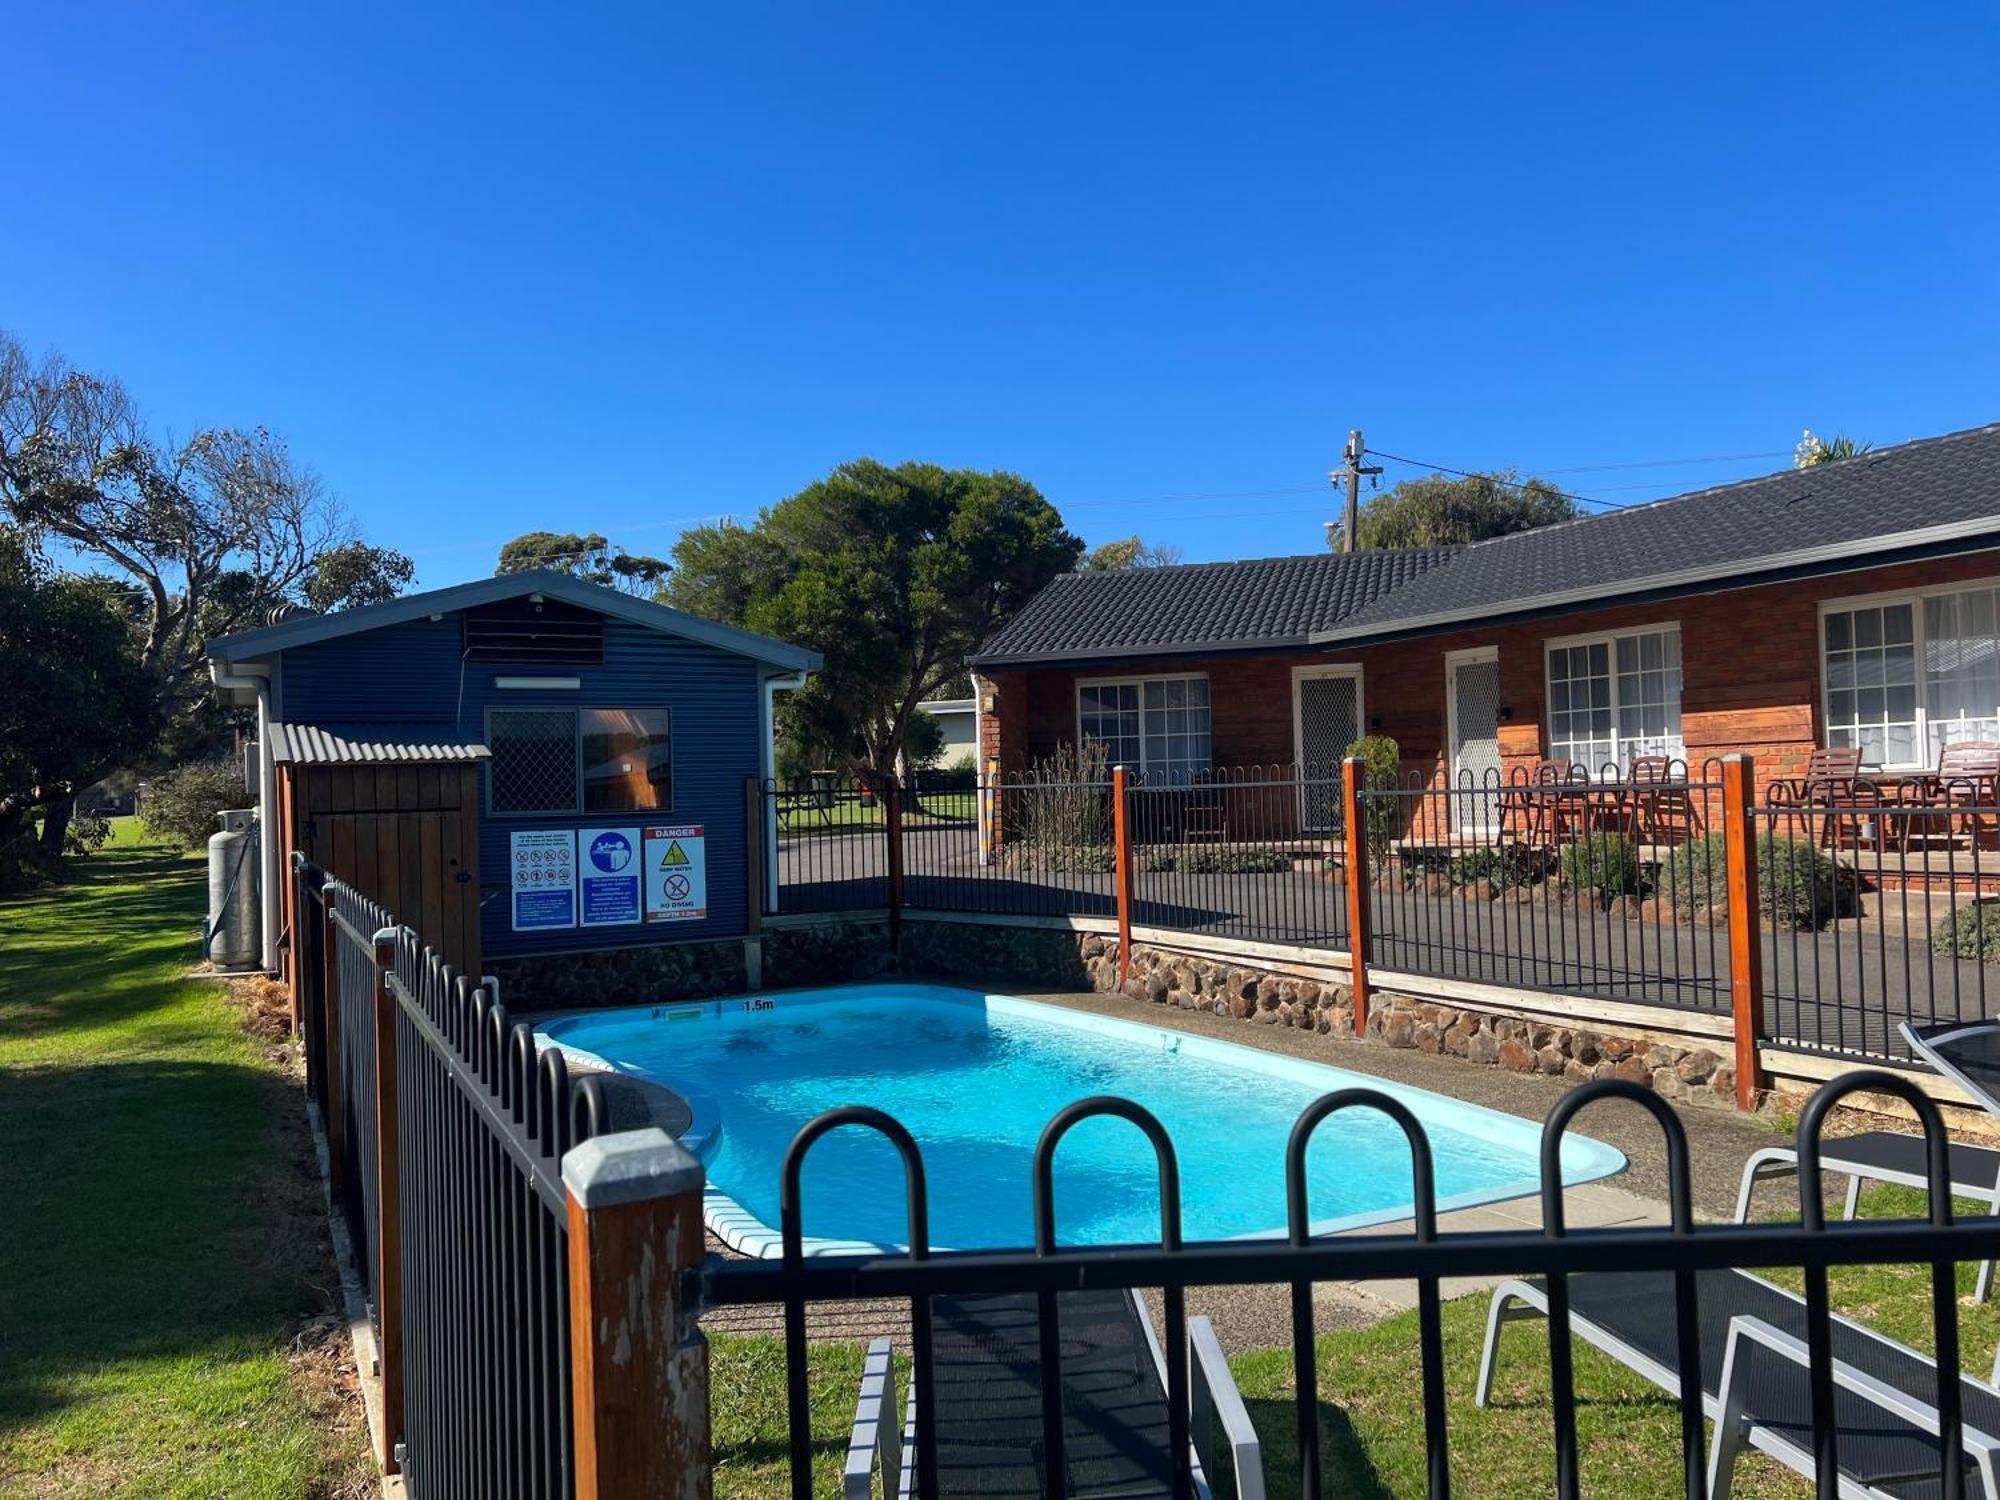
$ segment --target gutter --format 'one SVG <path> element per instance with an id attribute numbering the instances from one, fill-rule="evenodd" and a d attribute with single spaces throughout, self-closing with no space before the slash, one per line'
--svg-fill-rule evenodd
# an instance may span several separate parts
<path id="1" fill-rule="evenodd" d="M 220 663 L 210 660 L 210 673 L 213 684 L 219 689 L 255 692 L 257 710 L 259 859 L 260 863 L 260 913 L 262 966 L 267 973 L 276 973 L 279 966 L 280 854 L 278 848 L 275 771 L 271 738 L 270 684 L 267 676 L 224 671 Z"/>

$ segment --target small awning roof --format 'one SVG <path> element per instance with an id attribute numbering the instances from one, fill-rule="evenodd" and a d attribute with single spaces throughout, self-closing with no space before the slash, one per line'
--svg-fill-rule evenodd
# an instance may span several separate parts
<path id="1" fill-rule="evenodd" d="M 314 765 L 374 765 L 460 763 L 491 758 L 490 749 L 484 744 L 459 741 L 450 726 L 411 724 L 352 724 L 335 727 L 309 724 L 273 722 L 269 727 L 274 764 Z"/>

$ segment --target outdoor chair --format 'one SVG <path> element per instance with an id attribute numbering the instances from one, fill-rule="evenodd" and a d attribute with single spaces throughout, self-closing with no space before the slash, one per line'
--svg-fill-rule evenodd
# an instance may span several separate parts
<path id="1" fill-rule="evenodd" d="M 1690 789 L 1684 763 L 1666 755 L 1643 755 L 1633 758 L 1628 772 L 1634 837 L 1640 842 L 1656 845 L 1683 841 L 1698 836 L 1702 830 L 1702 815 Z"/>
<path id="2" fill-rule="evenodd" d="M 1043 1465 L 1038 1303 L 1032 1294 L 933 1297 L 933 1372 L 939 1487 L 941 1494 L 1034 1497 L 1050 1493 Z M 1137 1291 L 1091 1291 L 1062 1293 L 1061 1327 L 1066 1405 L 1064 1493 L 1085 1500 L 1145 1500 L 1170 1494 L 1166 1369 L 1161 1346 Z M 1216 1424 L 1222 1427 L 1240 1500 L 1264 1500 L 1260 1446 L 1208 1318 L 1188 1319 L 1193 1493 L 1207 1500 L 1216 1457 L 1210 1436 Z M 843 1500 L 905 1500 L 914 1493 L 914 1395 L 906 1405 L 902 1430 L 896 1425 L 891 1339 L 878 1337 L 869 1346 L 843 1478 Z"/>
<path id="3" fill-rule="evenodd" d="M 1511 780 L 1499 793 L 1502 841 L 1510 838 L 1530 849 L 1550 850 L 1570 837 L 1580 818 L 1587 818 L 1589 788 L 1567 762 L 1540 762 L 1528 778 Z"/>
<path id="4" fill-rule="evenodd" d="M 1704 1416 L 1715 1423 L 1707 1473 L 1711 1500 L 1728 1500 L 1736 1462 L 1745 1447 L 1755 1448 L 1809 1479 L 1815 1475 L 1805 1299 L 1747 1271 L 1723 1269 L 1695 1272 Z M 1831 1317 L 1834 1402 L 1840 1493 L 1848 1497 L 1912 1497 L 1936 1493 L 1941 1460 L 1936 1407 L 1937 1371 L 1932 1359 L 1835 1312 Z M 1672 1395 L 1680 1391 L 1673 1273 L 1615 1273 L 1576 1274 L 1567 1279 L 1572 1333 Z M 2000 1389 L 1969 1376 L 1960 1376 L 1966 1494 L 2000 1500 Z M 1480 1407 L 1489 1405 L 1501 1331 L 1509 1322 L 1548 1316 L 1547 1282 L 1539 1279 L 1504 1281 L 1493 1293 L 1475 1395 Z"/>
<path id="5" fill-rule="evenodd" d="M 1928 807 L 1942 810 L 1948 827 L 1953 819 L 1959 819 L 1969 847 L 1977 847 L 1982 819 L 1991 822 L 2000 834 L 2000 818 L 1994 811 L 2000 804 L 2000 742 L 1966 740 L 1941 746 L 1936 771 L 1920 781 L 1919 792 Z"/>
<path id="6" fill-rule="evenodd" d="M 1823 1142 L 1821 1157 L 1824 1170 L 1849 1177 L 1843 1217 L 1855 1219 L 1864 1180 L 1921 1188 L 1928 1186 L 1926 1144 L 1921 1136 L 1890 1131 L 1871 1131 Z M 2000 1213 L 2000 1150 L 1955 1142 L 1949 1144 L 1951 1190 L 1955 1196 L 1983 1203 L 1993 1212 Z M 1734 1221 L 1747 1224 L 1755 1187 L 1767 1181 L 1797 1177 L 1798 1153 L 1789 1147 L 1768 1147 L 1755 1152 L 1745 1164 Z M 1980 1263 L 1974 1300 L 1987 1302 L 1992 1292 L 1994 1262 Z"/>

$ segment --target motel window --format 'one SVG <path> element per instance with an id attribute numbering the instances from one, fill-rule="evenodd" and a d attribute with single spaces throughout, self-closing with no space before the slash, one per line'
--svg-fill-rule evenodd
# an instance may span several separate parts
<path id="1" fill-rule="evenodd" d="M 2000 589 L 1988 586 L 1827 607 L 1823 612 L 1823 666 L 1826 739 L 1829 746 L 1861 748 L 1865 763 L 1885 769 L 1910 769 L 1933 764 L 1942 746 L 1962 740 L 2000 740 Z"/>
<path id="2" fill-rule="evenodd" d="M 1684 756 L 1681 720 L 1682 665 L 1678 626 L 1555 641 L 1547 647 L 1550 756 L 1595 774 L 1607 769 L 1626 774 L 1635 758 L 1647 755 Z"/>
<path id="3" fill-rule="evenodd" d="M 1084 682 L 1078 686 L 1078 741 L 1100 743 L 1110 765 L 1124 765 L 1155 782 L 1187 782 L 1211 764 L 1209 681 L 1200 675 Z"/>
<path id="4" fill-rule="evenodd" d="M 671 719 L 668 710 L 540 708 L 492 708 L 488 715 L 488 806 L 494 816 L 513 816 L 662 810 L 672 807 Z"/>

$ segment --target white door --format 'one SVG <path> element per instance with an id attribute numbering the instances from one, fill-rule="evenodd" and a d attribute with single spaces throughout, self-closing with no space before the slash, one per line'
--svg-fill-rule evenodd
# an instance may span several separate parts
<path id="1" fill-rule="evenodd" d="M 1500 696 L 1497 648 L 1452 653 L 1447 659 L 1447 689 L 1451 786 L 1455 788 L 1482 787 L 1497 784 L 1502 766 L 1498 735 Z M 1451 797 L 1455 830 L 1492 832 L 1500 822 L 1497 795 L 1466 796 L 1462 794 Z"/>
<path id="2" fill-rule="evenodd" d="M 1340 765 L 1350 746 L 1363 735 L 1361 669 L 1349 667 L 1304 667 L 1293 670 L 1295 755 L 1301 771 L 1301 821 L 1308 832 L 1327 832 L 1338 828 L 1340 820 Z"/>

